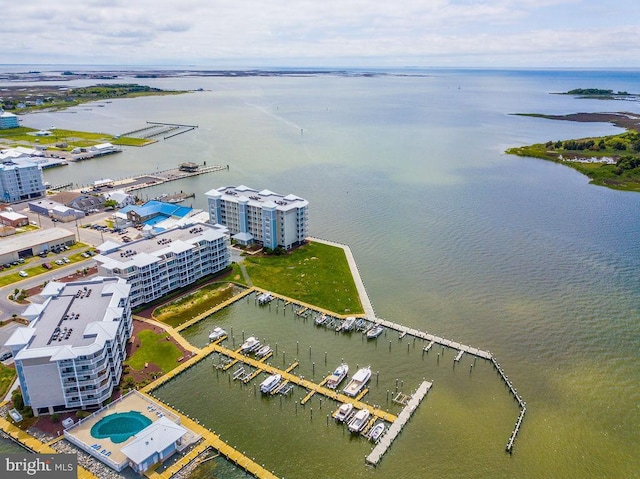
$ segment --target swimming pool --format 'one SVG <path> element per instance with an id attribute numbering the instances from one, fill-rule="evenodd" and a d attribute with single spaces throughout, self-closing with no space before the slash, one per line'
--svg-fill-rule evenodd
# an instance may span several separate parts
<path id="1" fill-rule="evenodd" d="M 90 431 L 91 436 L 97 439 L 102 439 L 109 438 L 114 443 L 121 443 L 150 425 L 153 421 L 137 411 L 130 411 L 128 412 L 111 414 L 103 418 L 92 427 Z"/>

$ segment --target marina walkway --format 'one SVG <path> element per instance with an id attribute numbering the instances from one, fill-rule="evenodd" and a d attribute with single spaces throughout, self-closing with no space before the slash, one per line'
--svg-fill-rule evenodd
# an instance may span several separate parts
<path id="1" fill-rule="evenodd" d="M 203 353 L 216 352 L 227 356 L 236 362 L 241 362 L 260 370 L 270 375 L 275 374 L 280 374 L 283 380 L 296 384 L 308 390 L 343 403 L 352 403 L 356 409 L 368 409 L 372 415 L 388 422 L 394 422 L 397 418 L 395 415 L 376 408 L 359 400 L 337 392 L 288 372 L 242 354 L 240 352 L 231 350 L 217 343 L 213 343 L 202 349 Z"/>
<path id="2" fill-rule="evenodd" d="M 390 329 L 397 331 L 402 337 L 409 335 L 429 342 L 423 351 L 428 352 L 434 344 L 439 344 L 477 357 L 491 361 L 493 357 L 491 353 L 471 346 L 466 345 L 444 338 L 420 331 L 395 323 L 386 320 L 375 318 L 374 322 Z"/>
<path id="3" fill-rule="evenodd" d="M 57 454 L 60 453 L 50 446 L 37 439 L 8 421 L 4 418 L 0 418 L 0 428 L 14 441 L 18 443 L 27 449 L 36 453 L 43 454 Z M 86 469 L 78 465 L 78 479 L 98 479 L 97 477 Z"/>
<path id="4" fill-rule="evenodd" d="M 257 478 L 262 479 L 278 479 L 277 476 L 223 441 L 213 432 L 154 397 L 150 397 L 150 400 L 160 403 L 172 413 L 180 417 L 182 425 L 202 437 L 207 446 L 203 444 L 196 446 L 197 452 L 192 451 L 184 456 L 180 461 L 168 468 L 163 472 L 152 474 L 153 478 L 169 479 L 209 446 L 218 451 L 229 460 L 248 473 Z"/>
<path id="5" fill-rule="evenodd" d="M 399 415 L 396 421 L 392 424 L 384 435 L 380 439 L 370 454 L 365 459 L 368 464 L 377 465 L 386 451 L 391 445 L 413 413 L 426 395 L 432 385 L 432 382 L 423 381 L 417 391 L 413 394 L 408 402 Z"/>

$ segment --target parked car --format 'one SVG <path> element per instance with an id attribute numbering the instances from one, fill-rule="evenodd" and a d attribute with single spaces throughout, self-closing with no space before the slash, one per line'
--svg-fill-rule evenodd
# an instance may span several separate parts
<path id="1" fill-rule="evenodd" d="M 23 270 L 19 272 L 19 275 L 22 277 L 27 277 L 29 276 L 27 272 Z"/>
<path id="2" fill-rule="evenodd" d="M 70 263 L 70 262 L 69 258 L 65 257 L 63 257 L 62 260 L 64 263 Z"/>
<path id="3" fill-rule="evenodd" d="M 43 263 L 42 266 L 46 269 L 52 269 L 52 266 L 48 263 Z"/>
<path id="4" fill-rule="evenodd" d="M 5 352 L 1 355 L 0 356 L 0 361 L 4 361 L 10 359 L 12 355 L 11 352 Z"/>
<path id="5" fill-rule="evenodd" d="M 60 265 L 60 266 L 64 264 L 64 262 L 60 259 L 56 260 L 55 263 L 56 265 Z"/>

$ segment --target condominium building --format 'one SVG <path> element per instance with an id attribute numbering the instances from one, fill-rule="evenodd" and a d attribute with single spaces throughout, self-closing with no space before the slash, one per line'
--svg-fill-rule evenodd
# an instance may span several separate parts
<path id="1" fill-rule="evenodd" d="M 46 300 L 41 304 L 32 303 L 22 315 L 29 320 L 29 326 L 16 328 L 5 345 L 12 351 L 25 405 L 32 407 L 34 415 L 51 414 L 55 412 L 90 408 L 102 406 L 111 396 L 114 388 L 119 382 L 126 353 L 125 346 L 132 333 L 131 310 L 128 297 L 130 288 L 123 279 L 116 278 L 95 278 L 90 280 L 66 283 L 52 281 L 46 285 L 41 294 Z"/>
<path id="2" fill-rule="evenodd" d="M 14 113 L 6 112 L 0 109 L 0 129 L 5 129 L 16 128 L 20 127 L 18 118 Z"/>
<path id="3" fill-rule="evenodd" d="M 20 164 L 12 162 L 0 164 L 0 201 L 9 202 L 14 202 L 37 198 L 43 196 L 45 192 L 45 188 L 43 180 L 42 171 L 39 166 L 34 163 L 28 162 L 21 162 Z"/>
<path id="4" fill-rule="evenodd" d="M 289 249 L 303 243 L 307 235 L 308 213 L 308 201 L 291 194 L 285 196 L 268 190 L 260 191 L 241 185 L 236 187 L 230 186 L 213 189 L 205 193 L 208 199 L 208 206 L 211 223 L 224 225 L 229 229 L 232 239 L 241 244 L 247 245 L 255 242 L 272 249 L 279 247 Z"/>
<path id="5" fill-rule="evenodd" d="M 131 285 L 130 299 L 132 308 L 155 300 L 178 288 L 186 286 L 201 278 L 221 271 L 230 265 L 229 239 L 226 228 L 219 225 L 214 226 L 203 223 L 192 223 L 163 231 L 154 236 L 123 244 L 107 242 L 99 247 L 100 254 L 94 257 L 98 264 L 98 274 L 107 277 L 121 277 Z"/>

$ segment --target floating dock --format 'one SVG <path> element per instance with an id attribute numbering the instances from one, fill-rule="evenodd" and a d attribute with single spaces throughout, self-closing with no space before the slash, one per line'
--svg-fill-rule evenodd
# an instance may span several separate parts
<path id="1" fill-rule="evenodd" d="M 393 422 L 386 432 L 379 440 L 377 444 L 369 455 L 365 459 L 367 463 L 376 466 L 382 458 L 395 439 L 399 434 L 431 387 L 432 383 L 427 381 L 423 381 L 401 412 L 398 416 L 396 421 Z"/>

